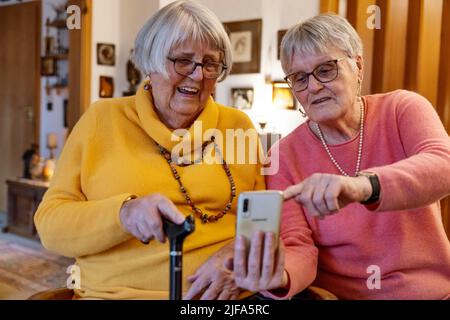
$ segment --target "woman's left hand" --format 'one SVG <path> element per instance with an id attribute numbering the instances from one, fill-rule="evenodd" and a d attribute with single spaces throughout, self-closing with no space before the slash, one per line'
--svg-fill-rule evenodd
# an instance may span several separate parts
<path id="1" fill-rule="evenodd" d="M 200 300 L 211 300 L 215 299 L 220 300 L 235 300 L 238 298 L 240 291 L 235 282 L 233 270 L 232 271 L 233 265 L 234 242 L 226 245 L 214 254 L 204 263 L 199 267 L 195 273 L 187 278 L 192 284 L 186 295 L 182 298 L 186 300 L 190 300 L 196 297 L 200 296 Z"/>
<path id="2" fill-rule="evenodd" d="M 285 200 L 293 198 L 304 206 L 311 215 L 321 217 L 337 213 L 339 209 L 351 203 L 363 201 L 370 197 L 372 191 L 372 187 L 368 178 L 364 176 L 350 177 L 332 174 L 327 174 L 315 173 L 298 184 L 288 187 L 284 192 L 284 196 Z"/>
<path id="3" fill-rule="evenodd" d="M 285 253 L 283 244 L 281 240 L 277 239 L 274 233 L 270 232 L 265 233 L 258 231 L 253 234 L 250 242 L 250 247 L 247 251 L 246 239 L 241 236 L 237 237 L 235 245 L 234 270 L 237 285 L 242 288 L 246 289 L 253 292 L 258 292 L 262 290 L 278 289 L 284 287 L 288 284 L 288 276 L 284 269 L 284 265 Z M 278 249 L 276 245 L 277 240 L 278 240 Z"/>

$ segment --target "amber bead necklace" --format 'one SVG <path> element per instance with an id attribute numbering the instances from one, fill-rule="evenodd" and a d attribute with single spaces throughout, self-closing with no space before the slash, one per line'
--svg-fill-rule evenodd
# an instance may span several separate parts
<path id="1" fill-rule="evenodd" d="M 230 170 L 228 165 L 225 160 L 216 142 L 213 135 L 210 140 L 207 141 L 202 144 L 202 154 L 201 158 L 194 161 L 186 164 L 176 163 L 172 160 L 171 153 L 166 149 L 157 143 L 155 142 L 158 148 L 161 155 L 165 158 L 171 169 L 172 173 L 174 177 L 178 183 L 181 191 L 188 204 L 191 208 L 194 213 L 201 219 L 202 223 L 215 222 L 222 218 L 231 208 L 232 202 L 236 195 L 236 189 L 234 181 Z M 176 166 L 186 166 L 200 163 L 203 160 L 206 147 L 211 143 L 213 143 L 214 148 L 216 153 L 221 157 L 222 161 L 222 167 L 224 170 L 229 181 L 231 189 L 230 190 L 230 198 L 224 209 L 216 215 L 209 215 L 203 212 L 200 208 L 196 207 L 186 189 L 183 184 L 176 168 Z"/>

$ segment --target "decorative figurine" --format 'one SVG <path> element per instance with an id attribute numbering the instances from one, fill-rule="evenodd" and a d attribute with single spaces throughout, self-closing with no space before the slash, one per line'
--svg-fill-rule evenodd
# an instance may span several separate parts
<path id="1" fill-rule="evenodd" d="M 125 96 L 130 96 L 135 94 L 136 92 L 136 87 L 141 81 L 141 74 L 139 70 L 137 70 L 137 69 L 132 61 L 132 58 L 134 50 L 132 49 L 130 52 L 130 56 L 127 62 L 126 68 L 127 74 L 127 79 L 129 83 L 129 88 L 127 92 L 123 92 L 124 97 Z"/>
<path id="2" fill-rule="evenodd" d="M 30 179 L 32 178 L 31 170 L 30 170 L 33 164 L 36 163 L 36 155 L 39 159 L 39 152 L 38 154 L 39 146 L 39 145 L 35 143 L 32 143 L 30 149 L 28 149 L 23 153 L 22 157 L 23 163 L 24 161 L 23 172 L 23 178 Z"/>

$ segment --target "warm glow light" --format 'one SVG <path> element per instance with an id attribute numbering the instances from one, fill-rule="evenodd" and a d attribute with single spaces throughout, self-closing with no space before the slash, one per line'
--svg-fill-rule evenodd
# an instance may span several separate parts
<path id="1" fill-rule="evenodd" d="M 289 86 L 286 82 L 274 82 L 273 85 L 273 92 L 272 101 L 274 105 L 276 108 L 287 109 L 294 109 L 295 107 L 295 103 L 293 95 Z"/>
<path id="2" fill-rule="evenodd" d="M 57 134 L 52 132 L 47 134 L 47 147 L 50 148 L 57 148 Z"/>

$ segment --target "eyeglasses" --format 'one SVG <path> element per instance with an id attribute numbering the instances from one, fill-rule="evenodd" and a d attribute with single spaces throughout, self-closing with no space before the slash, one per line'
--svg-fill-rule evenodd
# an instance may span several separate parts
<path id="1" fill-rule="evenodd" d="M 343 57 L 338 59 L 328 61 L 317 66 L 313 71 L 309 73 L 303 72 L 297 72 L 287 75 L 284 79 L 294 91 L 299 92 L 306 90 L 308 88 L 309 80 L 310 75 L 313 75 L 316 80 L 322 83 L 327 83 L 332 81 L 336 79 L 338 75 L 338 62 L 346 58 L 347 57 Z"/>
<path id="2" fill-rule="evenodd" d="M 184 76 L 188 76 L 192 74 L 199 65 L 202 68 L 203 76 L 208 79 L 215 79 L 219 77 L 223 72 L 223 71 L 227 69 L 227 66 L 220 63 L 215 62 L 211 62 L 199 63 L 186 58 L 173 58 L 167 57 L 167 59 L 173 62 L 175 71 L 180 75 Z"/>

